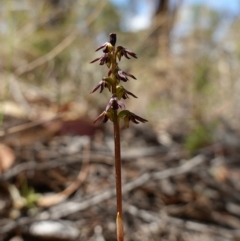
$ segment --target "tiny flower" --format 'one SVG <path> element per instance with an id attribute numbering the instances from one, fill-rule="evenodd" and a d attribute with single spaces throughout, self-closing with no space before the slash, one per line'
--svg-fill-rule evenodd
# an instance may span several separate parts
<path id="1" fill-rule="evenodd" d="M 134 97 L 135 98 L 137 98 L 137 96 L 133 94 L 134 93 L 128 91 L 122 86 L 118 85 L 116 90 L 116 94 L 118 98 L 119 99 L 124 98 L 122 99 L 126 99 L 130 97 L 127 95 L 130 95 Z"/>
<path id="2" fill-rule="evenodd" d="M 109 119 L 112 121 L 113 121 L 113 115 L 112 111 L 103 111 L 94 121 L 93 123 L 95 124 L 96 122 L 101 120 L 102 123 L 106 123 Z"/>
<path id="3" fill-rule="evenodd" d="M 130 97 L 127 95 L 130 95 L 135 98 L 139 98 L 131 92 L 130 92 L 125 89 L 125 91 L 122 97 L 124 99 L 126 99 Z"/>
<path id="4" fill-rule="evenodd" d="M 102 112 L 96 119 L 95 119 L 93 123 L 95 124 L 97 121 L 102 120 L 102 123 L 106 123 L 107 122 L 109 118 L 107 114 L 107 111 Z"/>
<path id="5" fill-rule="evenodd" d="M 112 46 L 111 42 L 109 42 L 111 43 L 107 42 L 105 43 L 95 50 L 95 51 L 99 51 L 97 50 L 103 49 L 104 54 L 105 53 L 108 53 L 112 51 L 113 49 L 113 44 Z"/>
<path id="6" fill-rule="evenodd" d="M 120 100 L 119 101 L 117 97 L 113 95 L 110 100 L 108 104 L 107 103 L 106 111 L 109 111 L 111 107 L 113 110 L 116 110 L 120 108 L 122 109 L 126 107 L 125 106 Z"/>
<path id="7" fill-rule="evenodd" d="M 147 120 L 127 110 L 125 110 L 121 111 L 118 115 L 118 119 L 124 118 L 123 119 L 126 127 L 129 127 L 129 122 L 131 121 L 136 124 L 139 124 L 141 122 L 143 123 L 148 122 Z"/>
<path id="8" fill-rule="evenodd" d="M 99 65 L 104 65 L 105 63 L 108 67 L 109 68 L 111 64 L 111 60 L 109 55 L 110 54 L 106 53 L 104 55 L 95 59 L 90 62 L 91 63 L 93 63 L 99 60 L 100 61 Z"/>
<path id="9" fill-rule="evenodd" d="M 121 46 L 118 46 L 117 49 L 117 56 L 120 62 L 122 56 L 124 56 L 128 59 L 130 59 L 130 57 L 128 55 L 132 56 L 133 58 L 137 58 L 136 54 L 130 50 L 127 49 Z"/>
<path id="10" fill-rule="evenodd" d="M 126 82 L 130 79 L 127 78 L 130 77 L 134 79 L 135 79 L 137 78 L 133 75 L 121 70 L 122 69 L 118 69 L 117 72 L 117 78 L 125 82 Z"/>
<path id="11" fill-rule="evenodd" d="M 129 126 L 129 122 L 131 121 L 136 124 L 139 124 L 141 122 L 143 123 L 148 122 L 147 120 L 141 117 L 134 114 L 135 113 L 130 112 L 130 114 L 125 116 L 124 119 L 124 121 L 127 127 Z"/>
<path id="12" fill-rule="evenodd" d="M 134 79 L 135 79 L 137 78 L 133 75 L 121 70 L 120 68 L 117 68 L 116 72 L 115 70 L 116 76 L 118 79 L 123 81 L 126 82 L 130 79 L 127 78 L 130 77 Z M 111 72 L 113 71 L 109 70 L 108 75 L 109 76 L 113 73 Z"/>
<path id="13" fill-rule="evenodd" d="M 93 93 L 100 88 L 100 92 L 101 94 L 104 88 L 108 88 L 109 91 L 111 91 L 110 87 L 111 88 L 110 78 L 103 78 L 98 84 L 90 93 Z"/>

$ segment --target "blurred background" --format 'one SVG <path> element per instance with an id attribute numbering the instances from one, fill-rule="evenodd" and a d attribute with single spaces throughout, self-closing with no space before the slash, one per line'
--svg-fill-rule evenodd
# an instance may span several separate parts
<path id="1" fill-rule="evenodd" d="M 104 90 L 102 94 L 90 92 L 108 71 L 107 67 L 89 63 L 102 54 L 94 50 L 107 41 L 109 33 L 117 32 L 117 43 L 137 53 L 138 59 L 123 59 L 119 64 L 123 70 L 136 76 L 137 80 L 129 80 L 124 86 L 139 98 L 124 101 L 128 109 L 148 120 L 147 124 L 122 129 L 123 163 L 123 183 L 129 183 L 147 173 L 159 172 L 175 167 L 170 177 L 150 180 L 126 192 L 124 199 L 126 218 L 126 240 L 240 240 L 240 196 L 236 193 L 240 191 L 239 149 L 240 87 L 239 69 L 240 47 L 240 0 L 234 0 L 84 0 L 0 0 L 0 7 L 0 181 L 0 240 L 43 240 L 115 240 L 115 204 L 114 197 L 102 199 L 96 205 L 90 199 L 114 187 L 114 177 L 112 127 L 111 123 L 94 125 L 92 121 L 104 110 L 109 98 L 109 92 Z M 195 163 L 195 158 L 200 158 L 198 173 L 194 167 L 187 169 L 189 173 L 175 177 L 175 173 L 185 162 Z M 50 232 L 41 236 L 42 231 L 58 227 L 67 229 L 59 236 Z M 76 210 L 58 214 L 60 210 L 69 210 L 84 201 L 90 205 L 84 208 L 77 206 Z"/>
<path id="2" fill-rule="evenodd" d="M 44 97 L 59 108 L 74 102 L 79 104 L 78 111 L 92 118 L 103 108 L 108 97 L 108 92 L 101 95 L 89 95 L 90 91 L 106 73 L 107 69 L 88 63 L 101 54 L 95 54 L 96 47 L 107 41 L 109 32 L 116 32 L 118 36 L 118 43 L 131 49 L 138 54 L 140 59 L 131 61 L 121 61 L 122 68 L 135 74 L 138 80 L 127 83 L 127 87 L 139 96 L 139 100 L 128 100 L 128 106 L 146 116 L 152 124 L 161 128 L 161 124 L 169 124 L 182 119 L 187 124 L 208 125 L 220 118 L 225 119 L 237 128 L 239 115 L 238 106 L 238 37 L 238 17 L 240 9 L 239 1 L 197 1 L 192 0 L 178 1 L 122 1 L 58 1 L 1 1 L 1 23 L 0 27 L 1 41 L 1 96 L 3 113 L 10 101 L 18 105 L 24 115 L 30 118 L 45 115 L 34 108 L 38 98 Z M 43 101 L 39 105 L 45 105 Z"/>

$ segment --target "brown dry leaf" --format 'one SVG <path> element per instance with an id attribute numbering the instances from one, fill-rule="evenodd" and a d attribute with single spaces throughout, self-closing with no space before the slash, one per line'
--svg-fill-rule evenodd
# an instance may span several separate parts
<path id="1" fill-rule="evenodd" d="M 0 103 L 0 111 L 5 114 L 3 115 L 8 115 L 13 117 L 22 119 L 26 118 L 28 114 L 27 115 L 26 110 L 24 110 L 21 106 L 16 103 L 12 101 L 5 101 Z"/>
<path id="2" fill-rule="evenodd" d="M 96 131 L 97 130 L 101 128 L 102 127 L 96 126 L 94 126 L 91 120 L 80 118 L 72 120 L 66 120 L 62 123 L 61 134 L 66 135 L 66 134 L 81 135 L 93 136 Z"/>
<path id="3" fill-rule="evenodd" d="M 15 155 L 12 149 L 9 147 L 3 144 L 0 144 L 0 175 L 5 171 L 9 169 L 13 164 L 15 160 Z"/>
<path id="4" fill-rule="evenodd" d="M 24 146 L 29 145 L 37 141 L 42 141 L 52 137 L 53 136 L 60 130 L 62 126 L 62 122 L 61 117 L 55 117 L 55 118 L 48 120 L 38 120 L 31 122 L 26 123 L 10 128 L 7 130 L 0 132 L 0 137 L 2 142 L 9 145 L 14 146 Z"/>

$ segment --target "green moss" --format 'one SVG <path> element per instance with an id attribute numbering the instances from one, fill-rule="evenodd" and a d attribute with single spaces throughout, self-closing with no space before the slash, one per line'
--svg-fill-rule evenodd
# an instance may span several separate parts
<path id="1" fill-rule="evenodd" d="M 27 179 L 25 179 L 22 184 L 20 189 L 20 193 L 22 197 L 23 199 L 24 197 L 25 202 L 25 206 L 23 207 L 27 208 L 31 208 L 35 207 L 38 200 L 41 196 L 41 195 L 35 192 L 34 188 L 30 187 L 28 184 Z"/>
<path id="2" fill-rule="evenodd" d="M 194 79 L 194 88 L 197 94 L 198 93 L 205 93 L 205 92 L 208 87 L 210 82 L 211 65 L 210 61 L 206 58 L 202 58 L 196 65 L 196 69 Z"/>
<path id="3" fill-rule="evenodd" d="M 216 124 L 204 125 L 199 124 L 190 132 L 189 133 L 186 137 L 184 145 L 187 150 L 192 152 L 193 151 L 211 144 L 213 141 L 213 137 L 214 131 L 216 127 Z"/>

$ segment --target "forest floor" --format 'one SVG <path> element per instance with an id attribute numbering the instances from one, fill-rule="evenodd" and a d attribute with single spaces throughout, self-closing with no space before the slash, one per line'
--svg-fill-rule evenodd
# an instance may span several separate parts
<path id="1" fill-rule="evenodd" d="M 69 120 L 60 114 L 52 118 L 43 120 L 21 121 L 6 115 L 3 124 L 4 129 L 1 133 L 0 158 L 1 169 L 0 182 L 0 240 L 4 241 L 29 240 L 115 240 L 115 218 L 116 214 L 115 185 L 114 154 L 113 138 L 110 122 L 105 125 L 93 126 L 91 120 L 79 118 Z M 167 129 L 164 134 L 170 141 L 166 143 L 162 143 L 158 133 L 148 125 L 132 126 L 122 131 L 123 210 L 124 214 L 125 240 L 187 241 L 202 240 L 207 241 L 240 240 L 240 141 L 234 145 L 227 145 L 224 141 L 210 144 L 191 153 L 185 150 L 183 143 L 184 136 L 177 137 Z"/>

